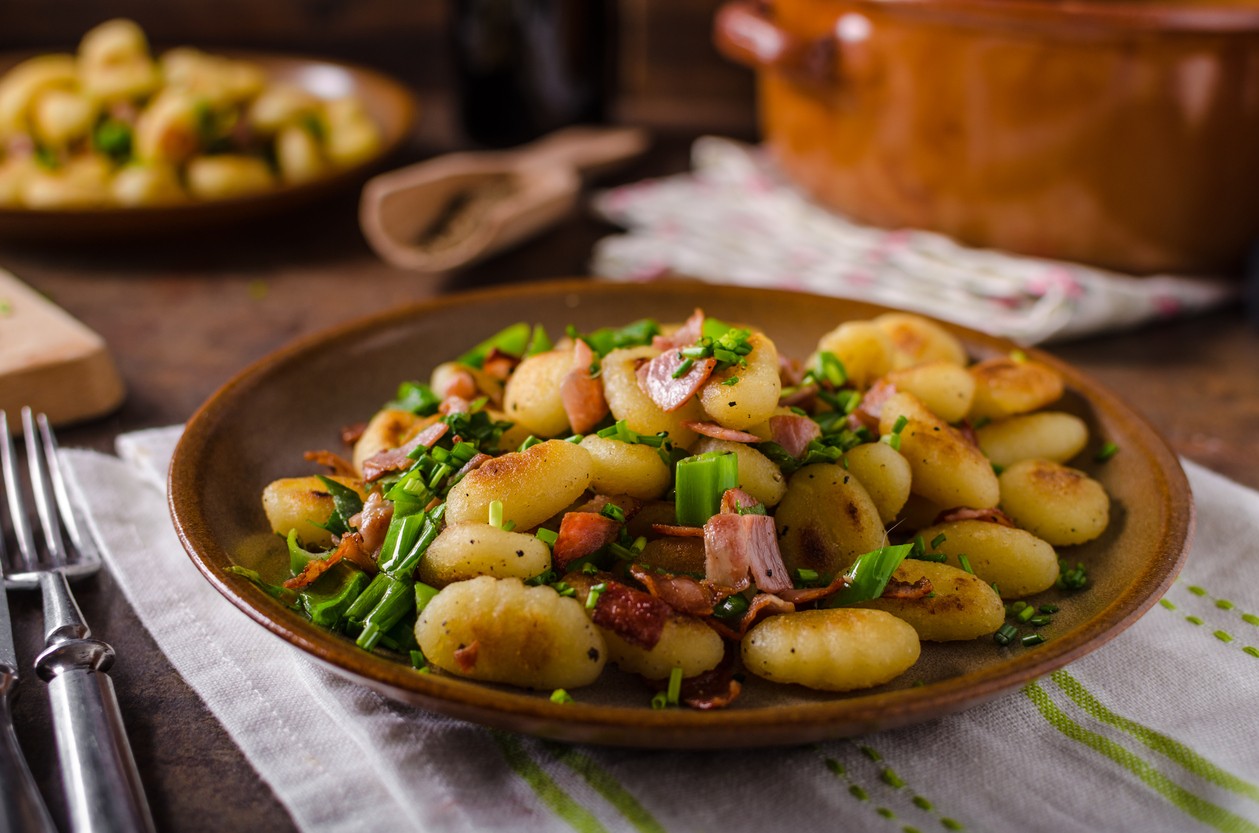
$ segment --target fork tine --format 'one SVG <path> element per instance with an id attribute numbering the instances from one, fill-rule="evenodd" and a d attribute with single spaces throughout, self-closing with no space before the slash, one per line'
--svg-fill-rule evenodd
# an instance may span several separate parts
<path id="1" fill-rule="evenodd" d="M 40 413 L 36 417 L 55 502 L 60 514 L 63 528 L 74 550 L 80 559 L 98 559 L 95 543 L 90 536 L 83 535 L 80 529 L 74 502 L 70 498 L 61 466 L 60 450 L 54 433 L 45 414 Z"/>
<path id="2" fill-rule="evenodd" d="M 21 413 L 31 486 L 34 498 L 36 511 L 41 523 L 46 551 L 54 568 L 64 567 L 65 559 L 61 538 L 60 522 L 54 507 L 43 458 L 40 447 L 32 410 L 28 407 L 23 407 Z"/>
<path id="3" fill-rule="evenodd" d="M 0 409 L 0 469 L 2 469 L 9 513 L 18 547 L 25 569 L 33 571 L 37 568 L 37 554 L 28 519 L 23 505 L 17 469 L 16 452 L 6 413 Z"/>

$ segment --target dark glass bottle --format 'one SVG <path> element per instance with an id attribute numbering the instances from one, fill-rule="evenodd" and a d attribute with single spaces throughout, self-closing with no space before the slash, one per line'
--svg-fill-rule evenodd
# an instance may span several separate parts
<path id="1" fill-rule="evenodd" d="M 466 137 L 480 144 L 499 147 L 522 143 L 565 125 L 604 121 L 614 74 L 614 0 L 450 0 L 461 121 Z"/>

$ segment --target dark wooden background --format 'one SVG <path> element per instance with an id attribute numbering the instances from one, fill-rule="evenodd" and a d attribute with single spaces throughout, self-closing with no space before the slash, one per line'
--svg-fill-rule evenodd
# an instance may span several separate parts
<path id="1" fill-rule="evenodd" d="M 115 0 L 105 3 L 94 0 L 0 0 L 0 51 L 35 49 L 72 49 L 84 31 L 110 17 L 128 17 L 140 23 L 156 46 L 190 45 L 272 50 L 333 57 L 371 65 L 403 80 L 433 106 L 428 113 L 435 117 L 421 122 L 424 138 L 445 145 L 456 137 L 446 108 L 453 75 L 448 34 L 449 0 Z M 616 50 L 618 75 L 613 104 L 613 120 L 647 125 L 748 134 L 754 126 L 752 73 L 723 59 L 711 45 L 712 15 L 722 0 L 588 0 L 613 3 L 616 22 L 607 47 Z"/>

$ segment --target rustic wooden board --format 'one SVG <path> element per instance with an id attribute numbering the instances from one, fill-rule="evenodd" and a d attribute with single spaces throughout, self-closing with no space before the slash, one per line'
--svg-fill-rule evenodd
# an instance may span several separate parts
<path id="1" fill-rule="evenodd" d="M 46 414 L 54 425 L 70 423 L 105 414 L 120 405 L 124 396 L 124 387 L 116 366 L 101 337 L 6 271 L 0 269 L 0 409 L 10 413 L 10 426 L 17 424 L 17 413 L 24 405 Z"/>

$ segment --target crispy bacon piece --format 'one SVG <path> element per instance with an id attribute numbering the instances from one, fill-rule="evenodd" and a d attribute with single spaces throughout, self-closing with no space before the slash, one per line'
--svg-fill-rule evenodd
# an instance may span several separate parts
<path id="1" fill-rule="evenodd" d="M 729 706 L 741 693 L 742 683 L 735 678 L 738 653 L 734 646 L 729 646 L 721 663 L 713 669 L 683 680 L 680 692 L 680 702 L 697 710 L 713 710 Z"/>
<path id="2" fill-rule="evenodd" d="M 652 531 L 660 536 L 673 537 L 704 537 L 704 528 L 700 527 L 653 523 L 651 526 Z"/>
<path id="3" fill-rule="evenodd" d="M 563 516 L 552 551 L 553 560 L 557 569 L 563 570 L 573 561 L 591 554 L 617 538 L 621 527 L 621 523 L 594 512 L 577 512 L 569 511 Z"/>
<path id="4" fill-rule="evenodd" d="M 779 550 L 773 517 L 764 515 L 717 514 L 710 518 L 704 528 L 705 550 L 705 574 L 708 579 L 723 584 L 735 585 L 749 576 L 760 590 L 772 593 L 788 589 L 792 586 Z"/>
<path id="5" fill-rule="evenodd" d="M 350 524 L 355 527 L 363 550 L 372 554 L 377 554 L 383 543 L 394 513 L 394 507 L 392 502 L 385 500 L 379 492 L 372 492 L 365 502 L 362 511 L 350 519 Z"/>
<path id="6" fill-rule="evenodd" d="M 897 392 L 895 385 L 885 380 L 881 379 L 876 382 L 864 393 L 856 410 L 849 418 L 855 418 L 863 425 L 877 432 L 883 406 L 886 401 Z"/>
<path id="7" fill-rule="evenodd" d="M 847 577 L 841 573 L 834 578 L 827 586 L 816 588 L 793 588 L 777 593 L 779 597 L 785 601 L 798 605 L 814 602 L 832 595 L 845 587 L 850 583 Z"/>
<path id="8" fill-rule="evenodd" d="M 668 336 L 658 335 L 653 338 L 652 346 L 656 349 L 662 351 L 688 346 L 698 341 L 702 334 L 705 315 L 701 309 L 697 308 L 682 326 Z"/>
<path id="9" fill-rule="evenodd" d="M 457 648 L 453 653 L 453 658 L 463 672 L 470 673 L 475 667 L 478 658 L 479 650 L 479 641 L 474 640 L 471 644 Z"/>
<path id="10" fill-rule="evenodd" d="M 596 601 L 592 614 L 592 621 L 598 626 L 606 628 L 632 644 L 650 651 L 658 643 L 667 620 L 674 614 L 672 608 L 662 600 L 601 575 L 600 580 L 606 586 Z"/>
<path id="11" fill-rule="evenodd" d="M 478 452 L 466 463 L 462 466 L 456 474 L 456 479 L 460 479 L 470 472 L 476 469 L 493 458 L 492 456 L 484 453 Z"/>
<path id="12" fill-rule="evenodd" d="M 734 628 L 715 618 L 710 618 L 705 620 L 710 626 L 726 639 L 738 641 L 759 621 L 768 616 L 794 612 L 796 608 L 794 604 L 770 593 L 759 593 L 750 600 L 748 608 Z"/>
<path id="13" fill-rule="evenodd" d="M 810 442 L 821 437 L 821 427 L 809 417 L 796 414 L 772 415 L 769 420 L 771 439 L 793 457 L 799 459 L 804 455 Z"/>
<path id="14" fill-rule="evenodd" d="M 669 349 L 637 368 L 637 375 L 639 386 L 657 406 L 666 412 L 676 411 L 689 401 L 710 376 L 716 364 L 716 359 L 711 357 L 694 361 L 688 372 L 675 379 L 673 374 L 679 370 L 686 360 L 674 349 Z"/>
<path id="15" fill-rule="evenodd" d="M 924 576 L 913 582 L 909 582 L 894 578 L 890 578 L 881 596 L 883 598 L 907 600 L 914 600 L 922 598 L 933 592 L 933 586 L 930 580 Z"/>
<path id="16" fill-rule="evenodd" d="M 761 505 L 757 499 L 741 488 L 734 488 L 724 491 L 719 509 L 722 514 L 739 514 L 741 510 L 752 509 Z"/>
<path id="17" fill-rule="evenodd" d="M 439 421 L 428 426 L 399 448 L 383 450 L 365 460 L 362 466 L 364 479 L 370 482 L 392 471 L 401 471 L 409 468 L 414 461 L 408 456 L 418 447 L 430 448 L 449 431 L 449 424 Z"/>
<path id="18" fill-rule="evenodd" d="M 329 468 L 330 474 L 349 477 L 358 477 L 358 473 L 351 462 L 339 455 L 327 450 L 304 451 L 304 459 Z"/>
<path id="19" fill-rule="evenodd" d="M 780 352 L 778 357 L 779 375 L 781 384 L 783 388 L 798 386 L 803 380 L 805 372 L 805 366 L 799 359 Z"/>
<path id="20" fill-rule="evenodd" d="M 482 371 L 487 375 L 500 381 L 506 381 L 516 366 L 520 363 L 521 359 L 501 351 L 498 347 L 493 347 L 482 363 Z"/>
<path id="21" fill-rule="evenodd" d="M 932 525 L 964 520 L 975 520 L 995 523 L 999 525 L 1013 528 L 1017 525 L 999 508 L 976 509 L 965 507 L 956 507 L 939 512 Z"/>
<path id="22" fill-rule="evenodd" d="M 699 617 L 711 616 L 716 605 L 745 588 L 747 581 L 742 588 L 720 585 L 706 579 L 700 580 L 687 576 L 652 572 L 641 565 L 634 564 L 629 567 L 629 574 L 642 584 L 649 594 L 660 599 L 677 611 Z"/>
<path id="23" fill-rule="evenodd" d="M 366 429 L 367 423 L 362 421 L 343 426 L 340 430 L 339 435 L 342 443 L 348 447 L 355 445 L 362 436 Z"/>
<path id="24" fill-rule="evenodd" d="M 608 412 L 609 407 L 605 397 L 601 380 L 591 377 L 590 369 L 595 360 L 594 353 L 585 341 L 578 339 L 574 345 L 573 365 L 560 384 L 561 401 L 573 432 L 581 434 L 588 432 L 598 424 Z"/>
<path id="25" fill-rule="evenodd" d="M 443 399 L 438 408 L 439 412 L 443 415 L 447 415 L 457 413 L 469 413 L 471 405 L 470 401 L 462 397 L 455 395 L 449 395 Z"/>
<path id="26" fill-rule="evenodd" d="M 762 441 L 761 437 L 748 432 L 727 428 L 716 423 L 712 422 L 684 421 L 683 425 L 699 434 L 716 439 L 742 443 L 757 443 Z"/>
<path id="27" fill-rule="evenodd" d="M 363 549 L 361 539 L 356 532 L 342 536 L 335 551 L 334 549 L 325 559 L 311 559 L 299 574 L 283 582 L 285 589 L 300 590 L 307 587 L 344 558 L 372 573 L 376 572 L 376 565 L 369 552 Z"/>

